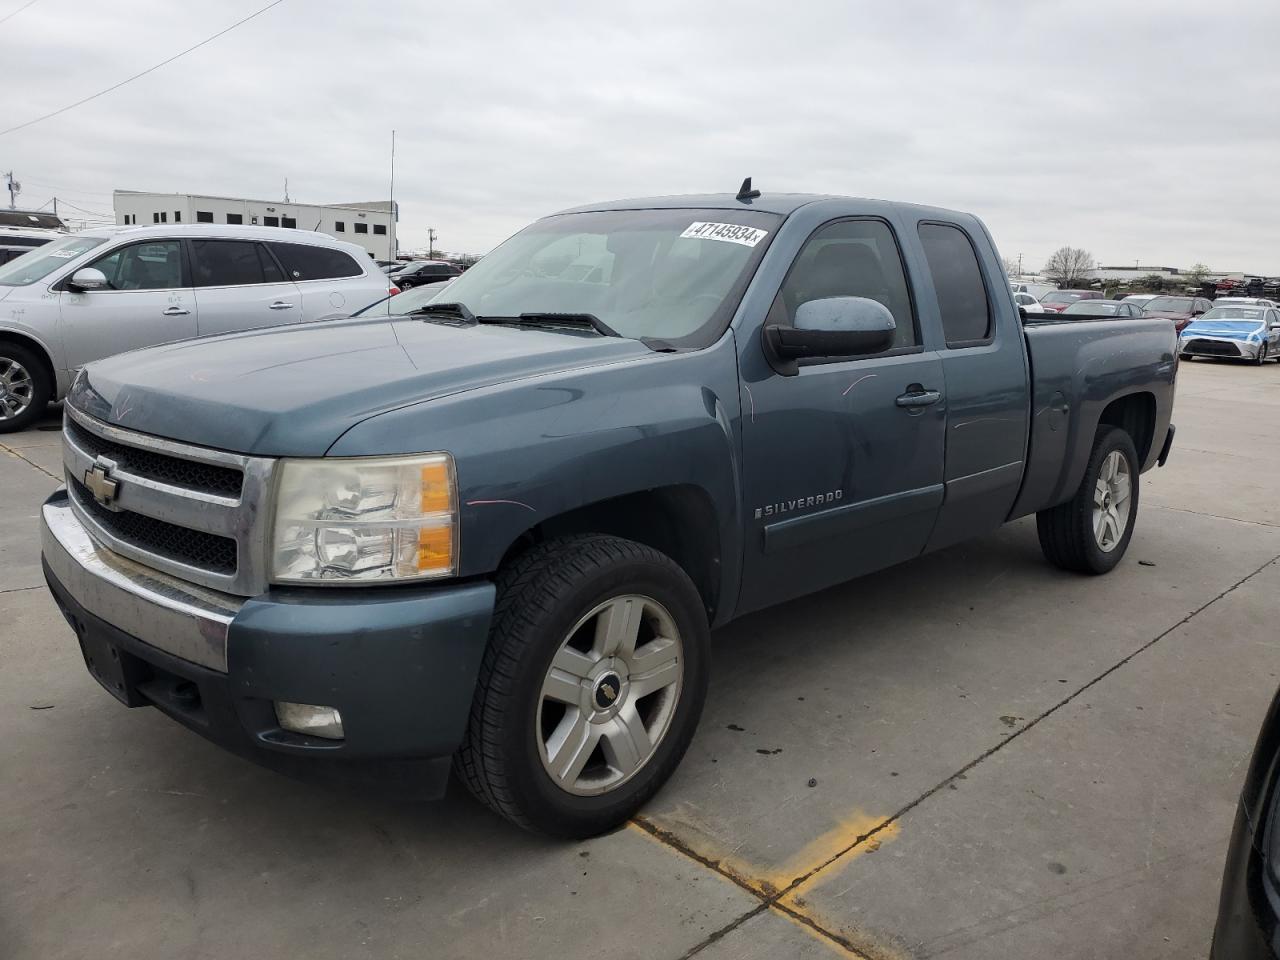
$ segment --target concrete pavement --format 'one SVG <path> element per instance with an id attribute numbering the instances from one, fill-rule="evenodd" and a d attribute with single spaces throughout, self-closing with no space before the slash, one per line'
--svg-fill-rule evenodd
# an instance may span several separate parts
<path id="1" fill-rule="evenodd" d="M 474 805 L 459 787 L 441 804 L 417 807 L 301 786 L 225 754 L 150 710 L 124 710 L 86 675 L 72 636 L 41 587 L 33 515 L 58 473 L 57 433 L 39 430 L 0 437 L 0 624 L 0 772 L 0 939 L 9 958 L 212 957 L 689 957 L 1205 957 L 1227 836 L 1251 744 L 1280 672 L 1275 628 L 1280 608 L 1280 513 L 1272 493 L 1280 452 L 1270 440 L 1280 407 L 1280 368 L 1184 363 L 1174 417 L 1180 430 L 1169 467 L 1144 476 L 1139 522 L 1127 559 L 1112 575 L 1094 580 L 1059 573 L 1041 560 L 1032 522 L 739 621 L 715 635 L 713 686 L 700 731 L 681 769 L 633 826 L 583 844 L 559 844 L 526 835 Z"/>

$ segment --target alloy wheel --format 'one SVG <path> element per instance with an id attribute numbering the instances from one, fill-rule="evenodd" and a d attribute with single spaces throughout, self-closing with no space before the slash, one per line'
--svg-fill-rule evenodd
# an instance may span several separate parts
<path id="1" fill-rule="evenodd" d="M 1100 550 L 1110 552 L 1121 542 L 1129 521 L 1131 508 L 1132 474 L 1128 461 L 1119 450 L 1112 450 L 1104 460 L 1095 487 L 1092 516 L 1094 537 Z"/>
<path id="2" fill-rule="evenodd" d="M 12 420 L 26 411 L 32 402 L 35 388 L 31 375 L 24 366 L 12 358 L 0 356 L 0 420 Z"/>

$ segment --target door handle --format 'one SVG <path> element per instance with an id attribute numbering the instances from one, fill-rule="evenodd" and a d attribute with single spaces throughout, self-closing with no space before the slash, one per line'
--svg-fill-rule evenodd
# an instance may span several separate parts
<path id="1" fill-rule="evenodd" d="M 290 309 L 294 306 L 292 303 L 281 301 L 275 301 L 269 305 L 269 309 L 278 310 Z"/>
<path id="2" fill-rule="evenodd" d="M 941 397 L 940 391 L 932 390 L 916 389 L 903 394 L 896 398 L 896 405 L 905 408 L 919 408 L 932 405 L 940 401 Z"/>
<path id="3" fill-rule="evenodd" d="M 187 315 L 191 312 L 183 307 L 172 306 L 162 311 L 162 315 L 170 316 Z"/>

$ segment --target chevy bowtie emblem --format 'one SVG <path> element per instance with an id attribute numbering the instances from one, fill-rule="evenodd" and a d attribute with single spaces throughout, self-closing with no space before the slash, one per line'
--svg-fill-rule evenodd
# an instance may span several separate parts
<path id="1" fill-rule="evenodd" d="M 99 504 L 107 506 L 116 498 L 119 488 L 119 483 L 109 475 L 115 465 L 112 461 L 101 457 L 96 460 L 91 468 L 85 472 L 83 480 L 85 486 Z"/>

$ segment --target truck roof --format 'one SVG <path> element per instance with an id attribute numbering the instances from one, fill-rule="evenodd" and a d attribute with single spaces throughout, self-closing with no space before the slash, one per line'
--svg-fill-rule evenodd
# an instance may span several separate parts
<path id="1" fill-rule="evenodd" d="M 711 209 L 753 210 L 786 216 L 805 205 L 827 201 L 846 201 L 854 200 L 872 205 L 883 205 L 955 217 L 972 216 L 963 212 L 901 202 L 823 194 L 763 192 L 759 197 L 746 201 L 739 200 L 734 193 L 664 196 L 626 199 L 583 205 L 559 211 L 553 215 L 618 210 L 700 208 Z"/>

